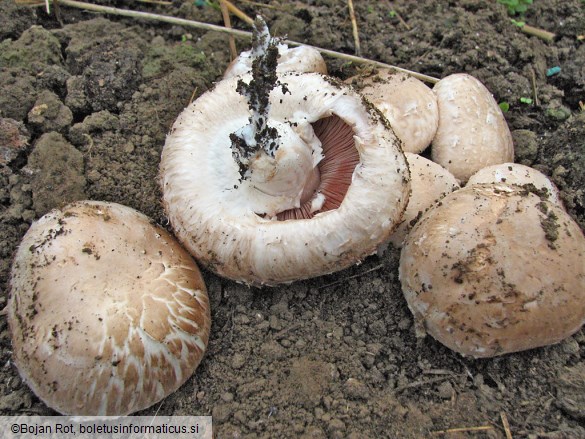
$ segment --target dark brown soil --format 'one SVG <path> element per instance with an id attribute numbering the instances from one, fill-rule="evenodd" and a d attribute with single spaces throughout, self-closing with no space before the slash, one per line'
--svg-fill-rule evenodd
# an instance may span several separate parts
<path id="1" fill-rule="evenodd" d="M 360 265 L 333 275 L 271 289 L 248 288 L 204 271 L 212 306 L 213 327 L 208 353 L 194 376 L 178 391 L 142 415 L 213 415 L 215 437 L 297 437 L 504 438 L 503 415 L 507 418 L 514 438 L 585 438 L 585 330 L 558 345 L 486 360 L 465 359 L 432 339 L 416 340 L 411 314 L 403 298 L 397 276 L 398 251 L 392 249 L 382 256 L 372 256 Z M 166 226 L 157 179 L 158 165 L 166 134 L 179 112 L 195 97 L 212 86 L 229 62 L 228 41 L 222 34 L 60 8 L 62 24 L 40 8 L 18 7 L 6 0 L 0 6 L 0 307 L 6 303 L 11 258 L 28 225 L 52 208 L 82 198 L 111 201 L 134 207 Z M 551 43 L 523 33 L 495 0 L 355 1 L 363 56 L 438 77 L 466 71 L 483 81 L 499 102 L 510 103 L 506 117 L 515 137 L 516 161 L 545 171 L 558 185 L 569 213 L 585 229 L 585 112 L 579 104 L 585 101 L 585 2 L 578 0 L 535 0 L 523 20 L 557 35 Z M 308 0 L 293 2 L 269 1 L 276 9 L 236 2 L 248 15 L 263 14 L 273 33 L 349 54 L 355 52 L 346 1 Z M 4 315 L 0 319 L 0 414 L 53 414 L 20 380 L 11 360 L 11 342 Z M 171 7 L 132 2 L 134 8 L 222 25 L 221 13 L 211 6 L 196 6 L 193 1 L 174 1 Z M 362 67 L 339 59 L 327 59 L 331 74 L 344 80 Z M 443 435 L 437 431 L 465 427 L 471 430 Z M 520 98 L 533 98 L 536 90 L 539 103 L 524 104 Z M 107 0 L 100 2 L 125 8 L 129 3 Z M 561 72 L 547 77 L 547 69 L 559 66 Z M 238 49 L 248 49 L 249 41 L 238 40 Z M 234 18 L 234 25 L 247 30 L 246 25 Z M 491 425 L 491 430 L 472 429 Z"/>

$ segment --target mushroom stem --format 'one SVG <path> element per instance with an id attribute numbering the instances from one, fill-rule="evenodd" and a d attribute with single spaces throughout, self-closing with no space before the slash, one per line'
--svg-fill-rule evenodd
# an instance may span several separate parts
<path id="1" fill-rule="evenodd" d="M 268 115 L 270 107 L 269 93 L 278 83 L 276 72 L 277 61 L 279 56 L 277 39 L 271 37 L 267 25 L 259 15 L 254 23 L 252 58 L 252 78 L 248 84 L 242 78 L 238 81 L 236 91 L 246 98 L 251 114 L 248 124 L 230 135 L 232 146 L 233 155 L 240 168 L 241 177 L 245 178 L 252 157 L 257 157 L 262 150 L 269 156 L 273 158 L 279 144 L 279 138 L 276 128 L 268 126 Z"/>

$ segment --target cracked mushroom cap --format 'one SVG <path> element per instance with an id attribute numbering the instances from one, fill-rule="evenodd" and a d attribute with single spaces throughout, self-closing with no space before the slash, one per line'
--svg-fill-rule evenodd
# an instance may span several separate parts
<path id="1" fill-rule="evenodd" d="M 288 72 L 302 72 L 327 74 L 327 67 L 325 61 L 317 49 L 307 46 L 302 45 L 297 47 L 290 48 L 286 45 L 281 43 L 278 47 L 279 54 L 277 72 L 281 73 Z M 224 79 L 226 79 L 250 73 L 254 59 L 253 50 L 249 50 L 240 53 L 237 58 L 232 61 L 224 73 Z"/>
<path id="2" fill-rule="evenodd" d="M 453 74 L 442 79 L 434 86 L 433 91 L 437 97 L 439 112 L 439 124 L 431 147 L 432 159 L 448 170 L 463 183 L 474 173 L 487 166 L 514 161 L 514 151 L 511 133 L 501 110 L 488 89 L 477 79 L 467 74 Z"/>
<path id="3" fill-rule="evenodd" d="M 405 238 L 421 215 L 447 194 L 459 189 L 459 185 L 455 177 L 440 165 L 417 154 L 405 152 L 409 167 L 411 178 L 411 192 L 406 210 L 403 216 L 403 221 L 391 236 L 390 241 L 396 248 L 400 248 Z"/>
<path id="4" fill-rule="evenodd" d="M 409 234 L 402 248 L 399 271 L 403 292 L 417 324 L 419 335 L 429 334 L 451 349 L 467 356 L 489 357 L 557 343 L 576 332 L 585 322 L 585 237 L 576 222 L 558 205 L 523 188 L 504 184 L 471 185 L 449 194 L 437 205 L 426 213 Z"/>
<path id="5" fill-rule="evenodd" d="M 236 91 L 238 78 L 223 80 L 184 110 L 175 123 L 163 150 L 160 171 L 164 205 L 175 234 L 199 261 L 221 275 L 244 283 L 272 285 L 320 275 L 343 269 L 374 253 L 378 244 L 386 240 L 400 220 L 409 196 L 409 176 L 407 164 L 399 142 L 385 120 L 374 108 L 364 105 L 363 98 L 346 86 L 331 81 L 318 74 L 289 73 L 279 76 L 280 85 L 271 90 L 268 124 L 280 145 L 272 157 L 262 151 L 252 157 L 245 173 L 234 157 L 233 134 L 249 123 L 250 113 L 246 99 Z"/>
<path id="6" fill-rule="evenodd" d="M 505 163 L 497 165 L 489 166 L 480 170 L 471 176 L 467 182 L 467 186 L 476 184 L 495 183 L 502 183 L 518 185 L 520 186 L 528 184 L 533 184 L 536 189 L 545 191 L 549 195 L 549 200 L 562 206 L 562 203 L 558 189 L 546 175 L 535 169 L 527 166 L 515 163 Z"/>
<path id="7" fill-rule="evenodd" d="M 205 285 L 193 260 L 166 231 L 152 224 L 148 218 L 133 209 L 113 203 L 82 201 L 48 213 L 32 225 L 18 248 L 11 272 L 11 294 L 8 305 L 8 321 L 11 329 L 14 361 L 23 379 L 40 399 L 60 413 L 74 415 L 123 415 L 147 408 L 173 392 L 189 378 L 200 362 L 207 345 L 210 327 L 209 305 Z"/>
<path id="8" fill-rule="evenodd" d="M 375 105 L 384 115 L 403 144 L 404 152 L 420 153 L 429 146 L 436 132 L 439 122 L 439 114 L 436 95 L 421 81 L 407 74 L 386 69 L 380 69 L 370 76 L 351 78 L 347 81 L 357 87 L 360 93 Z"/>

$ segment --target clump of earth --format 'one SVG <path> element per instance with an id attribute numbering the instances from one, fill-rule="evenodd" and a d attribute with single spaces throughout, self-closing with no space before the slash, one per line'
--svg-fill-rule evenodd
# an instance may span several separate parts
<path id="1" fill-rule="evenodd" d="M 401 292 L 397 272 L 399 251 L 393 248 L 367 259 L 361 265 L 327 276 L 273 288 L 248 288 L 204 271 L 212 306 L 212 332 L 207 355 L 193 377 L 178 391 L 140 415 L 212 415 L 216 437 L 343 437 L 354 438 L 384 437 L 421 438 L 457 427 L 465 431 L 446 436 L 504 438 L 503 413 L 515 438 L 585 438 L 585 333 L 584 329 L 557 345 L 480 361 L 462 357 L 431 339 L 416 339 L 412 318 Z M 78 199 L 113 201 L 135 208 L 167 227 L 157 177 L 161 149 L 174 119 L 189 102 L 213 86 L 231 60 L 226 35 L 178 26 L 84 12 L 62 6 L 58 18 L 41 8 L 19 6 L 7 0 L 0 3 L 0 197 L 0 306 L 6 305 L 10 265 L 18 243 L 32 222 L 53 208 Z M 355 2 L 362 56 L 441 78 L 456 72 L 470 73 L 487 85 L 497 101 L 509 103 L 506 119 L 514 135 L 517 162 L 538 168 L 553 179 L 571 216 L 585 229 L 585 3 L 577 0 L 536 1 L 519 20 L 556 34 L 550 42 L 523 33 L 511 20 L 506 8 L 494 1 L 435 2 L 430 0 L 382 2 L 372 0 Z M 266 1 L 267 7 L 246 2 L 235 3 L 250 16 L 262 14 L 275 35 L 353 55 L 355 48 L 346 2 L 319 0 L 293 3 Z M 11 361 L 11 341 L 4 314 L 0 318 L 0 415 L 55 415 L 26 387 Z M 221 13 L 213 7 L 192 2 L 175 2 L 171 5 L 131 4 L 141 10 L 222 25 Z M 326 57 L 331 75 L 345 80 L 366 67 L 357 63 Z M 249 49 L 250 40 L 237 39 L 238 50 Z M 246 24 L 233 17 L 233 26 L 250 31 Z M 129 7 L 126 2 L 97 1 L 112 6 Z M 560 67 L 560 72 L 547 76 L 550 67 Z"/>

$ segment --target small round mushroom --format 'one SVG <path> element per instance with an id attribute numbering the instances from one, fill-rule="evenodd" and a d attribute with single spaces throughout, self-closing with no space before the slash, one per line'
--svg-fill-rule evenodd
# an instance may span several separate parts
<path id="1" fill-rule="evenodd" d="M 502 184 L 469 186 L 451 193 L 424 215 L 407 237 L 401 253 L 399 274 L 404 294 L 417 323 L 418 335 L 429 334 L 451 349 L 467 356 L 489 357 L 556 343 L 573 334 L 585 323 L 585 238 L 579 227 L 560 206 L 521 187 Z"/>
<path id="2" fill-rule="evenodd" d="M 562 203 L 558 189 L 547 176 L 535 169 L 527 166 L 515 163 L 504 163 L 502 164 L 489 166 L 480 170 L 471 176 L 467 182 L 467 186 L 476 184 L 497 183 L 502 183 L 520 185 L 532 184 L 536 188 L 544 191 L 549 196 L 549 200 L 562 206 Z"/>
<path id="3" fill-rule="evenodd" d="M 8 305 L 8 322 L 11 328 L 14 361 L 23 379 L 40 399 L 60 413 L 71 415 L 125 415 L 151 406 L 179 388 L 192 374 L 202 359 L 209 338 L 210 314 L 207 293 L 198 268 L 188 253 L 164 230 L 156 226 L 143 214 L 119 204 L 83 200 L 48 213 L 30 227 L 16 253 L 11 274 L 11 293 Z"/>
<path id="4" fill-rule="evenodd" d="M 405 152 L 409 167 L 411 178 L 411 192 L 406 210 L 403 216 L 402 222 L 391 236 L 390 241 L 396 248 L 400 248 L 402 243 L 409 231 L 424 212 L 430 208 L 443 197 L 449 193 L 459 188 L 457 181 L 454 176 L 438 164 L 417 154 Z"/>
<path id="5" fill-rule="evenodd" d="M 374 253 L 378 245 L 387 238 L 399 222 L 408 200 L 409 188 L 408 167 L 398 139 L 377 112 L 364 106 L 362 98 L 349 87 L 317 74 L 305 73 L 285 73 L 278 77 L 277 85 L 269 93 L 268 115 L 258 115 L 251 111 L 247 100 L 237 91 L 250 78 L 242 77 L 223 80 L 184 110 L 175 123 L 163 149 L 160 171 L 164 205 L 173 229 L 180 240 L 199 261 L 223 276 L 245 283 L 272 285 L 320 275 L 343 269 Z M 263 127 L 255 134 L 251 131 L 258 126 Z"/>
<path id="6" fill-rule="evenodd" d="M 281 73 L 288 72 L 303 72 L 327 74 L 327 67 L 325 61 L 318 50 L 311 47 L 302 45 L 297 47 L 289 48 L 286 44 L 280 43 L 278 47 L 279 54 L 277 72 Z M 240 53 L 238 57 L 232 61 L 224 73 L 224 79 L 235 77 L 250 73 L 254 56 L 253 51 L 249 50 Z"/>
<path id="7" fill-rule="evenodd" d="M 442 79 L 434 86 L 433 90 L 437 97 L 439 112 L 439 125 L 432 143 L 432 160 L 438 163 L 448 170 L 463 183 L 474 173 L 487 166 L 514 161 L 514 153 L 512 136 L 500 108 L 486 87 L 477 79 L 467 74 L 453 74 Z"/>
<path id="8" fill-rule="evenodd" d="M 398 138 L 402 141 L 404 152 L 420 153 L 429 146 L 436 132 L 439 122 L 437 99 L 433 91 L 421 81 L 407 74 L 386 69 L 378 69 L 375 74 L 350 78 L 347 82 L 355 86 L 359 92 L 377 107 L 389 121 Z"/>

